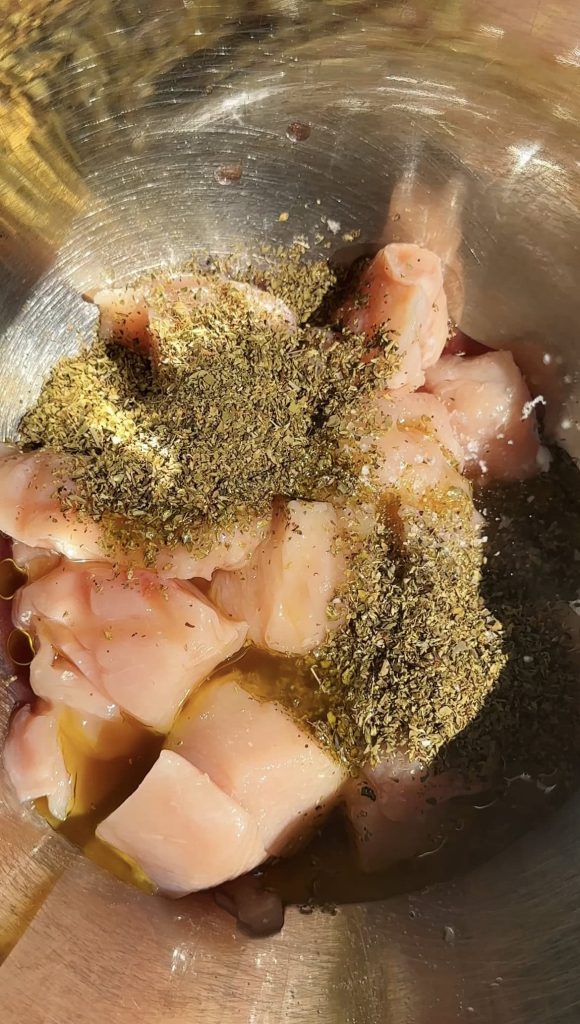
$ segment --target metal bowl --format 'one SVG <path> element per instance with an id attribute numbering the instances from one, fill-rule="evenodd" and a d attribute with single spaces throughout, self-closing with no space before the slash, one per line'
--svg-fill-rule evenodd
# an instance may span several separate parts
<path id="1" fill-rule="evenodd" d="M 527 5 L 501 13 L 492 2 L 372 5 L 367 3 L 156 4 L 57 1 L 39 18 L 39 4 L 19 5 L 0 31 L 3 161 L 0 170 L 0 415 L 2 431 L 9 434 L 51 364 L 90 334 L 94 315 L 78 296 L 103 280 L 122 281 L 147 268 L 177 262 L 195 250 L 224 253 L 307 236 L 313 250 L 349 259 L 363 247 L 402 237 L 426 242 L 443 253 L 463 329 L 478 339 L 513 347 L 547 402 L 547 428 L 574 455 L 580 451 L 577 327 L 580 322 L 578 275 L 580 142 L 577 129 L 580 103 L 572 5 L 561 4 L 562 36 L 525 34 Z M 48 1024 L 226 1022 L 312 1024 L 448 1024 L 457 1020 L 523 1024 L 575 1024 L 580 1015 L 580 978 L 575 968 L 580 926 L 580 822 L 576 798 L 484 864 L 417 892 L 307 915 L 290 907 L 282 933 L 266 939 L 249 939 L 206 895 L 178 903 L 152 899 L 117 882 L 12 803 L 6 786 L 0 792 L 0 941 L 7 956 L 0 967 L 3 1021 Z"/>

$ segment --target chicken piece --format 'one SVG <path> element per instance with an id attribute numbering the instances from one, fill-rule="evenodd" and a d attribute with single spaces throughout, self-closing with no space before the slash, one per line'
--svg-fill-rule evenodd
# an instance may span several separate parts
<path id="1" fill-rule="evenodd" d="M 77 667 L 73 661 L 59 653 L 59 634 L 64 646 L 68 646 L 69 638 L 67 630 L 59 631 L 57 624 L 47 631 L 39 624 L 36 631 L 35 653 L 30 666 L 30 686 L 36 695 L 56 705 L 63 705 L 75 709 L 81 713 L 103 719 L 112 719 L 120 717 L 119 709 L 115 702 L 99 689 L 90 679 L 97 674 L 94 670 L 87 676 Z M 86 667 L 86 657 L 81 662 Z"/>
<path id="2" fill-rule="evenodd" d="M 100 560 L 104 558 L 99 526 L 91 521 L 81 521 L 71 512 L 62 511 L 56 492 L 60 477 L 60 462 L 58 456 L 46 451 L 23 453 L 14 448 L 2 452 L 0 456 L 0 530 L 15 540 L 32 548 L 41 548 L 51 552 L 58 552 L 72 559 L 91 559 Z M 65 490 L 70 490 L 72 485 L 65 485 Z"/>
<path id="3" fill-rule="evenodd" d="M 380 328 L 384 328 L 397 344 L 402 363 L 388 385 L 394 389 L 402 387 L 417 388 L 423 384 L 425 377 L 424 371 L 438 360 L 445 346 L 448 330 L 448 315 L 441 262 L 438 256 L 428 250 L 415 245 L 392 243 L 382 248 L 364 271 L 357 284 L 353 298 L 348 301 L 341 311 L 342 323 L 353 332 L 362 333 L 371 338 Z"/>
<path id="4" fill-rule="evenodd" d="M 464 302 L 464 273 L 460 250 L 462 238 L 461 222 L 465 193 L 465 184 L 462 178 L 450 178 L 440 187 L 432 185 L 428 186 L 417 178 L 415 169 L 411 167 L 394 187 L 389 206 L 389 214 L 385 229 L 385 239 L 391 242 L 416 243 L 435 253 L 442 260 L 445 292 L 447 297 L 450 317 L 457 323 L 461 320 Z"/>
<path id="5" fill-rule="evenodd" d="M 210 598 L 228 615 L 235 619 L 242 617 L 249 624 L 248 637 L 257 646 L 285 654 L 305 654 L 320 644 L 333 624 L 328 614 L 328 606 L 336 594 L 344 575 L 345 561 L 341 548 L 337 515 L 330 503 L 292 501 L 285 505 L 280 504 L 275 510 L 270 535 L 257 549 L 249 563 L 237 572 L 217 572 L 210 587 Z"/>
<path id="6" fill-rule="evenodd" d="M 184 699 L 216 666 L 236 652 L 244 644 L 247 628 L 243 623 L 226 620 L 193 585 L 172 580 L 163 581 L 151 573 L 127 573 L 94 563 L 85 566 L 68 562 L 20 590 L 14 602 L 14 623 L 42 640 L 31 666 L 31 681 L 53 700 L 62 700 L 81 711 L 97 712 L 97 705 L 87 705 L 88 696 L 100 694 L 107 708 L 115 715 L 115 705 L 157 731 L 167 731 Z M 73 670 L 61 666 L 60 657 L 69 662 Z M 49 653 L 51 644 L 55 657 L 51 666 Z M 71 680 L 66 675 L 66 670 L 78 674 Z M 43 667 L 48 676 L 41 683 Z M 77 676 L 85 677 L 82 688 Z"/>
<path id="7" fill-rule="evenodd" d="M 31 547 L 19 541 L 14 541 L 12 545 L 12 557 L 15 564 L 26 572 L 27 580 L 34 581 L 53 569 L 60 563 L 60 555 L 41 547 Z"/>
<path id="8" fill-rule="evenodd" d="M 394 491 L 403 502 L 414 506 L 422 499 L 426 491 L 432 489 L 440 493 L 459 492 L 469 493 L 469 483 L 461 476 L 462 452 L 451 426 L 446 408 L 432 395 L 399 390 L 374 397 L 370 408 L 363 411 L 362 430 L 368 425 L 368 432 L 360 435 L 360 427 L 352 429 L 358 445 L 368 456 L 368 462 L 362 469 L 363 479 L 382 490 Z"/>
<path id="9" fill-rule="evenodd" d="M 34 711 L 28 706 L 21 707 L 13 716 L 4 747 L 3 758 L 6 771 L 19 801 L 23 802 L 46 796 L 50 813 L 58 820 L 65 820 L 72 798 L 72 781 L 66 768 L 59 740 L 59 717 L 49 705 L 40 703 Z"/>
<path id="10" fill-rule="evenodd" d="M 136 863 L 162 893 L 176 897 L 214 886 L 251 870 L 267 857 L 255 823 L 250 816 L 206 775 L 174 751 L 164 750 L 137 790 L 98 826 L 96 836 Z"/>
<path id="11" fill-rule="evenodd" d="M 284 302 L 270 293 L 245 282 L 232 281 L 220 275 L 190 275 L 179 276 L 166 282 L 155 282 L 142 288 L 102 289 L 85 296 L 99 307 L 100 318 L 99 333 L 104 340 L 114 342 L 152 359 L 155 364 L 159 362 L 161 338 L 166 321 L 177 322 L 196 306 L 219 301 L 221 296 L 233 292 L 243 297 L 254 315 L 265 317 L 277 326 L 294 330 L 296 326 L 296 316 Z"/>
<path id="12" fill-rule="evenodd" d="M 277 855 L 307 836 L 315 823 L 321 821 L 335 803 L 345 778 L 345 771 L 314 739 L 295 724 L 279 704 L 254 698 L 235 680 L 241 678 L 234 672 L 224 679 L 211 683 L 194 698 L 192 705 L 179 719 L 169 739 L 170 746 L 207 775 L 226 793 L 249 813 L 256 823 L 264 846 L 270 855 Z"/>
<path id="13" fill-rule="evenodd" d="M 505 479 L 523 479 L 548 468 L 549 460 L 548 453 L 539 444 L 534 406 L 524 379 L 511 354 L 506 351 L 490 352 L 473 357 L 454 355 L 446 356 L 427 371 L 426 386 L 448 409 L 451 424 L 463 451 L 466 474 L 484 480 Z"/>
<path id="14" fill-rule="evenodd" d="M 61 554 L 74 561 L 96 561 L 145 568 L 143 556 L 139 551 L 127 552 L 107 550 L 99 524 L 90 520 L 81 520 L 71 511 L 63 513 L 56 492 L 56 480 L 63 477 L 58 456 L 46 451 L 23 453 L 14 448 L 6 446 L 0 453 L 0 530 L 13 538 L 16 543 L 14 549 L 27 569 L 32 557 L 46 560 L 35 562 L 31 578 L 35 578 L 49 567 L 49 560 Z M 198 558 L 184 547 L 161 548 L 155 566 L 160 576 L 179 579 L 210 578 L 216 568 L 237 569 L 246 563 L 267 533 L 269 523 L 261 519 L 230 533 L 220 532 L 208 553 Z M 70 481 L 63 486 L 70 493 L 74 487 Z"/>
<path id="15" fill-rule="evenodd" d="M 248 563 L 256 550 L 269 533 L 270 520 L 258 518 L 244 528 L 236 529 L 229 533 L 221 532 L 216 536 L 214 544 L 206 555 L 199 557 L 194 555 L 184 547 L 162 548 L 156 560 L 156 571 L 161 577 L 183 579 L 199 579 L 210 580 L 216 570 L 234 571 L 241 568 Z"/>
<path id="16" fill-rule="evenodd" d="M 369 872 L 383 870 L 393 863 L 414 857 L 436 845 L 445 821 L 445 806 L 450 800 L 478 793 L 490 787 L 491 779 L 484 776 L 470 781 L 449 771 L 438 773 L 431 772 L 418 762 L 410 762 L 401 756 L 392 756 L 374 768 L 367 768 L 359 778 L 349 783 L 344 792 L 344 806 L 361 868 Z"/>
<path id="17" fill-rule="evenodd" d="M 149 355 L 151 344 L 149 324 L 149 308 L 145 291 L 131 287 L 122 289 L 104 288 L 85 294 L 83 298 L 96 304 L 99 310 L 99 334 L 104 341 L 112 341 L 145 356 Z"/>

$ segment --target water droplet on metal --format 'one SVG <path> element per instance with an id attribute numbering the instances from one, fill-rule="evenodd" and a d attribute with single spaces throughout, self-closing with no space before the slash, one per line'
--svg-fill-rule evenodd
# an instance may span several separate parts
<path id="1" fill-rule="evenodd" d="M 29 666 L 35 654 L 34 642 L 30 634 L 20 629 L 14 629 L 9 636 L 6 645 L 6 652 L 13 663 L 18 666 Z"/>
<path id="2" fill-rule="evenodd" d="M 287 126 L 286 133 L 288 139 L 293 142 L 300 142 L 305 141 L 310 137 L 311 131 L 311 126 L 302 122 L 296 121 Z"/>
<path id="3" fill-rule="evenodd" d="M 242 168 L 241 164 L 233 164 L 229 165 L 223 165 L 216 169 L 215 174 L 215 178 L 218 183 L 224 185 L 229 185 L 236 184 L 242 179 Z"/>
<path id="4" fill-rule="evenodd" d="M 7 558 L 0 561 L 0 599 L 5 600 L 11 600 L 15 595 L 19 588 L 27 582 L 28 576 L 27 572 L 19 567 L 11 558 Z"/>

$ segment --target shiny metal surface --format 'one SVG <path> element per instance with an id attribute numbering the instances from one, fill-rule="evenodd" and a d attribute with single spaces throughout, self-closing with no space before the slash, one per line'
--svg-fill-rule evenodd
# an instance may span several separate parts
<path id="1" fill-rule="evenodd" d="M 547 423 L 574 455 L 580 452 L 577 418 L 579 388 L 580 86 L 578 79 L 580 20 L 574 0 L 501 5 L 485 0 L 406 4 L 331 3 L 179 4 L 175 0 L 118 6 L 103 0 L 73 4 L 60 0 L 43 19 L 32 16 L 41 4 L 15 5 L 0 38 L 1 139 L 0 194 L 0 422 L 8 433 L 52 362 L 90 332 L 91 312 L 77 295 L 103 279 L 121 281 L 143 269 L 176 261 L 194 249 L 224 252 L 305 234 L 324 251 L 357 251 L 341 235 L 360 229 L 360 244 L 410 236 L 438 247 L 448 260 L 463 329 L 479 338 L 513 346 L 548 400 Z M 0 968 L 2 1024 L 167 1024 L 280 1024 L 448 1024 L 459 1021 L 505 1024 L 574 1024 L 580 1019 L 580 978 L 576 966 L 580 926 L 580 806 L 577 799 L 488 863 L 449 882 L 387 901 L 305 916 L 291 908 L 281 935 L 249 940 L 207 896 L 172 904 L 133 892 L 89 863 L 52 833 L 13 808 L 6 787 L 0 791 L 0 936 L 6 956 Z M 312 126 L 308 140 L 292 143 L 285 130 L 295 120 Z M 241 165 L 240 182 L 222 185 L 220 167 Z"/>

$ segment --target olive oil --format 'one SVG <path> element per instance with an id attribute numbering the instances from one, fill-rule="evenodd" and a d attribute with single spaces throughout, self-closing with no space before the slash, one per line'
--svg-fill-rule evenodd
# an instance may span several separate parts
<path id="1" fill-rule="evenodd" d="M 87 856 L 119 877 L 149 891 L 153 891 L 153 886 L 134 863 L 113 850 L 95 836 L 97 825 L 116 808 L 136 789 L 156 760 L 163 743 L 163 737 L 127 717 L 104 723 L 94 738 L 87 732 L 86 723 L 74 712 L 67 710 L 62 715 L 60 725 L 60 741 L 67 769 L 73 781 L 73 798 L 67 819 L 62 823 L 51 816 L 45 799 L 36 801 L 37 809 L 55 829 L 84 851 Z"/>

